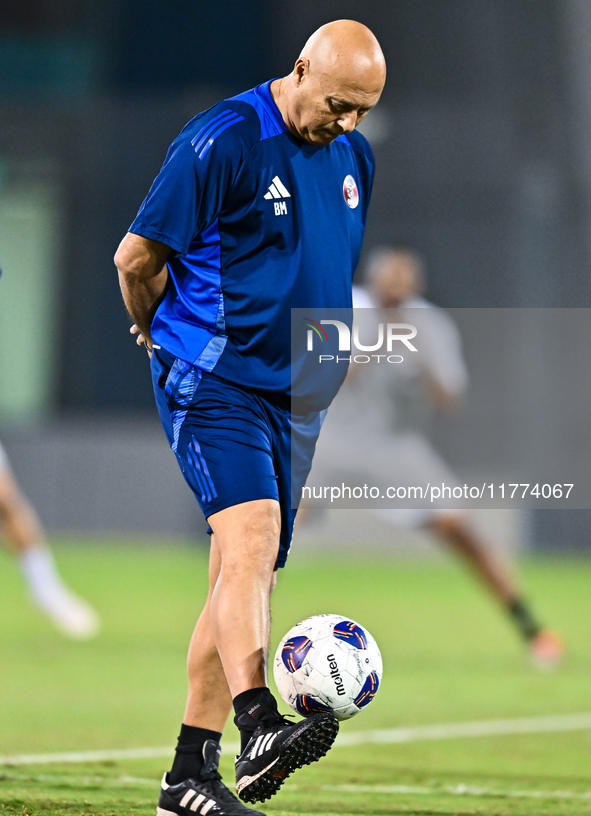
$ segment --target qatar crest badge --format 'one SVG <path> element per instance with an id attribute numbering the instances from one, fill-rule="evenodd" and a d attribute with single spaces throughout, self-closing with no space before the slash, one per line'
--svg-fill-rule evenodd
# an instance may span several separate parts
<path id="1" fill-rule="evenodd" d="M 344 180 L 343 185 L 343 193 L 345 201 L 349 208 L 354 209 L 359 205 L 359 191 L 355 180 L 352 175 L 347 175 Z"/>

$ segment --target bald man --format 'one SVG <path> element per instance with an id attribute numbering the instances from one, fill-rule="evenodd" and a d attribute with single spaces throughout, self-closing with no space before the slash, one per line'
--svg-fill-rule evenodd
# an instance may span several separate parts
<path id="1" fill-rule="evenodd" d="M 354 129 L 380 99 L 385 79 L 385 60 L 375 36 L 363 25 L 346 19 L 325 25 L 310 37 L 290 74 L 223 101 L 195 117 L 172 144 L 162 169 L 115 256 L 125 303 L 134 323 L 131 330 L 150 355 L 156 402 L 168 440 L 211 528 L 210 592 L 188 649 L 189 694 L 172 770 L 163 779 L 158 814 L 251 814 L 222 784 L 217 770 L 221 733 L 233 704 L 242 750 L 236 761 L 236 790 L 243 802 L 263 801 L 273 795 L 294 770 L 327 754 L 339 726 L 330 712 L 316 713 L 300 701 L 301 713 L 311 716 L 295 724 L 281 716 L 266 681 L 271 591 L 288 555 L 295 515 L 291 505 L 291 438 L 300 457 L 294 470 L 305 481 L 324 410 L 340 386 L 340 378 L 325 389 L 314 411 L 302 417 L 291 416 L 290 308 L 350 308 L 352 279 L 359 257 L 374 174 L 374 159 L 368 143 Z"/>

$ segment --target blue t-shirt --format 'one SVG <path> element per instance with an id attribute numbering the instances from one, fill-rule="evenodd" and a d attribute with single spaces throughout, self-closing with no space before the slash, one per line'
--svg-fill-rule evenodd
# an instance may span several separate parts
<path id="1" fill-rule="evenodd" d="M 168 261 L 169 287 L 153 321 L 151 332 L 154 343 L 181 359 L 240 386 L 285 396 L 290 394 L 290 332 L 291 308 L 351 308 L 352 279 L 360 254 L 374 173 L 374 156 L 365 138 L 357 132 L 340 136 L 328 146 L 316 147 L 291 136 L 271 95 L 268 82 L 233 98 L 224 100 L 191 120 L 172 144 L 162 168 L 129 231 L 162 242 L 174 250 Z"/>

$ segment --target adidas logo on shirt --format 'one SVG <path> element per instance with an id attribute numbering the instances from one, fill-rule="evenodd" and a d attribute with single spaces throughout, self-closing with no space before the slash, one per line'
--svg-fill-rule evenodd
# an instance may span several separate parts
<path id="1" fill-rule="evenodd" d="M 264 196 L 266 200 L 290 198 L 291 195 L 279 178 L 279 176 L 275 176 L 273 179 L 268 191 Z M 275 201 L 274 206 L 275 216 L 280 215 L 287 214 L 287 203 L 284 201 Z"/>

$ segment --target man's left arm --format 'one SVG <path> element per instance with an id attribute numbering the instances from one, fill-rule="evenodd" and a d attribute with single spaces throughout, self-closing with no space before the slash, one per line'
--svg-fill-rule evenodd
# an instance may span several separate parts
<path id="1" fill-rule="evenodd" d="M 127 309 L 139 332 L 137 343 L 145 342 L 150 353 L 152 344 L 150 335 L 151 325 L 156 311 L 164 296 L 168 277 L 166 262 L 173 250 L 161 242 L 132 233 L 127 233 L 117 250 L 114 261 L 118 271 L 121 291 Z M 137 333 L 132 326 L 132 333 Z"/>

